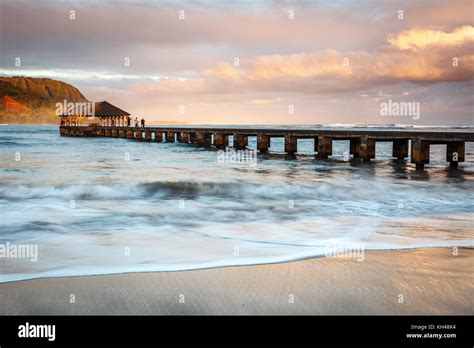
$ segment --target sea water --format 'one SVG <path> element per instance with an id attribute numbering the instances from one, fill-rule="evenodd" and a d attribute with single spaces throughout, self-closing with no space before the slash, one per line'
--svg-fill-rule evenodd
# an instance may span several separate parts
<path id="1" fill-rule="evenodd" d="M 330 248 L 356 245 L 366 250 L 429 247 L 453 247 L 473 246 L 474 190 L 474 144 L 466 143 L 466 161 L 453 171 L 445 161 L 446 145 L 432 145 L 429 165 L 424 172 L 417 172 L 409 160 L 400 162 L 391 158 L 392 143 L 376 143 L 376 160 L 366 163 L 348 158 L 349 141 L 334 141 L 333 156 L 326 160 L 315 160 L 313 140 L 298 140 L 298 156 L 289 158 L 283 154 L 283 139 L 272 138 L 270 153 L 257 156 L 255 163 L 219 161 L 219 151 L 189 144 L 140 142 L 114 138 L 60 137 L 57 126 L 0 126 L 0 245 L 37 247 L 37 261 L 27 257 L 0 257 L 0 282 L 45 277 L 150 271 L 167 271 L 280 262 L 327 255 Z M 255 138 L 249 136 L 249 146 L 255 148 Z"/>

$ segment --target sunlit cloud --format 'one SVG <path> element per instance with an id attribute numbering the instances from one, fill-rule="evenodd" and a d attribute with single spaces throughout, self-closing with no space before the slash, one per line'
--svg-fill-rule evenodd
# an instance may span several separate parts
<path id="1" fill-rule="evenodd" d="M 240 91 L 261 91 L 313 93 L 345 93 L 385 85 L 407 82 L 437 83 L 472 80 L 474 75 L 474 53 L 472 49 L 473 36 L 466 34 L 472 31 L 472 27 L 460 27 L 451 32 L 436 31 L 436 35 L 431 39 L 425 37 L 432 31 L 417 29 L 390 37 L 387 45 L 378 47 L 371 51 L 341 52 L 334 50 L 326 50 L 321 52 L 278 55 L 259 56 L 241 60 L 237 66 L 230 62 L 219 62 L 212 68 L 202 71 L 200 79 L 181 81 L 174 79 L 161 80 L 154 84 L 146 84 L 142 87 L 134 86 L 135 91 L 157 92 L 206 93 L 234 93 Z M 416 46 L 416 50 L 407 50 L 403 47 L 409 43 Z M 454 65 L 453 56 L 457 60 Z"/>
<path id="2" fill-rule="evenodd" d="M 451 46 L 460 45 L 467 41 L 474 42 L 474 26 L 462 26 L 450 32 L 442 31 L 444 30 L 422 29 L 416 29 L 402 32 L 402 33 L 394 37 L 390 37 L 388 41 L 393 45 L 401 49 L 415 49 L 420 48 L 422 49 L 428 46 Z"/>

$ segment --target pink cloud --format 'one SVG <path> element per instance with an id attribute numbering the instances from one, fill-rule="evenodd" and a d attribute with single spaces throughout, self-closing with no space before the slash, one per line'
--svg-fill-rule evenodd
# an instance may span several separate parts
<path id="1" fill-rule="evenodd" d="M 270 55 L 254 57 L 242 60 L 236 67 L 233 63 L 219 62 L 212 68 L 203 70 L 199 79 L 184 80 L 168 79 L 159 82 L 132 87 L 136 93 L 231 93 L 247 91 L 262 91 L 312 93 L 344 93 L 403 82 L 422 83 L 435 83 L 473 80 L 474 70 L 474 57 L 473 50 L 474 36 L 468 34 L 473 31 L 474 27 L 464 26 L 449 32 L 441 30 L 416 29 L 391 36 L 387 45 L 379 47 L 372 51 L 339 52 L 335 50 L 325 50 L 320 52 L 285 55 Z"/>

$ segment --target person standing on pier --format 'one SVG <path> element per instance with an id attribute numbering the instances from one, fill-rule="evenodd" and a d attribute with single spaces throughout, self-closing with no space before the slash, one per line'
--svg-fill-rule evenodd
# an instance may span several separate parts
<path id="1" fill-rule="evenodd" d="M 130 127 L 131 123 L 131 117 L 129 116 L 127 116 L 127 127 Z"/>
<path id="2" fill-rule="evenodd" d="M 135 121 L 135 128 L 138 128 L 138 119 L 136 116 Z"/>
<path id="3" fill-rule="evenodd" d="M 145 128 L 145 121 L 143 117 L 141 120 L 141 124 L 142 128 Z"/>

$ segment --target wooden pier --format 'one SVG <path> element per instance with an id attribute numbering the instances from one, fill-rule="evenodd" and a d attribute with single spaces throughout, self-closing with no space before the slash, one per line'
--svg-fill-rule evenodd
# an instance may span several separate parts
<path id="1" fill-rule="evenodd" d="M 75 125 L 60 125 L 60 133 L 63 136 L 90 137 L 112 137 L 151 142 L 175 142 L 195 144 L 199 146 L 222 148 L 229 146 L 229 136 L 233 136 L 233 147 L 237 150 L 245 149 L 248 144 L 248 137 L 256 137 L 257 148 L 258 152 L 267 152 L 272 138 L 284 138 L 284 150 L 287 154 L 292 155 L 298 152 L 297 139 L 314 139 L 314 151 L 319 158 L 326 158 L 332 155 L 332 142 L 340 140 L 348 140 L 350 144 L 349 153 L 355 158 L 359 158 L 365 162 L 375 158 L 375 148 L 377 142 L 393 142 L 393 158 L 402 159 L 408 158 L 411 143 L 411 163 L 415 164 L 417 169 L 422 170 L 430 159 L 430 144 L 446 144 L 446 161 L 450 163 L 450 167 L 457 167 L 459 162 L 465 162 L 465 142 L 474 142 L 474 131 L 462 129 L 450 130 L 397 129 L 345 128 L 321 128 L 283 127 L 269 128 L 265 127 L 257 128 L 237 127 L 233 128 L 185 126 L 179 127 L 138 127 L 91 125 L 87 126 Z"/>

